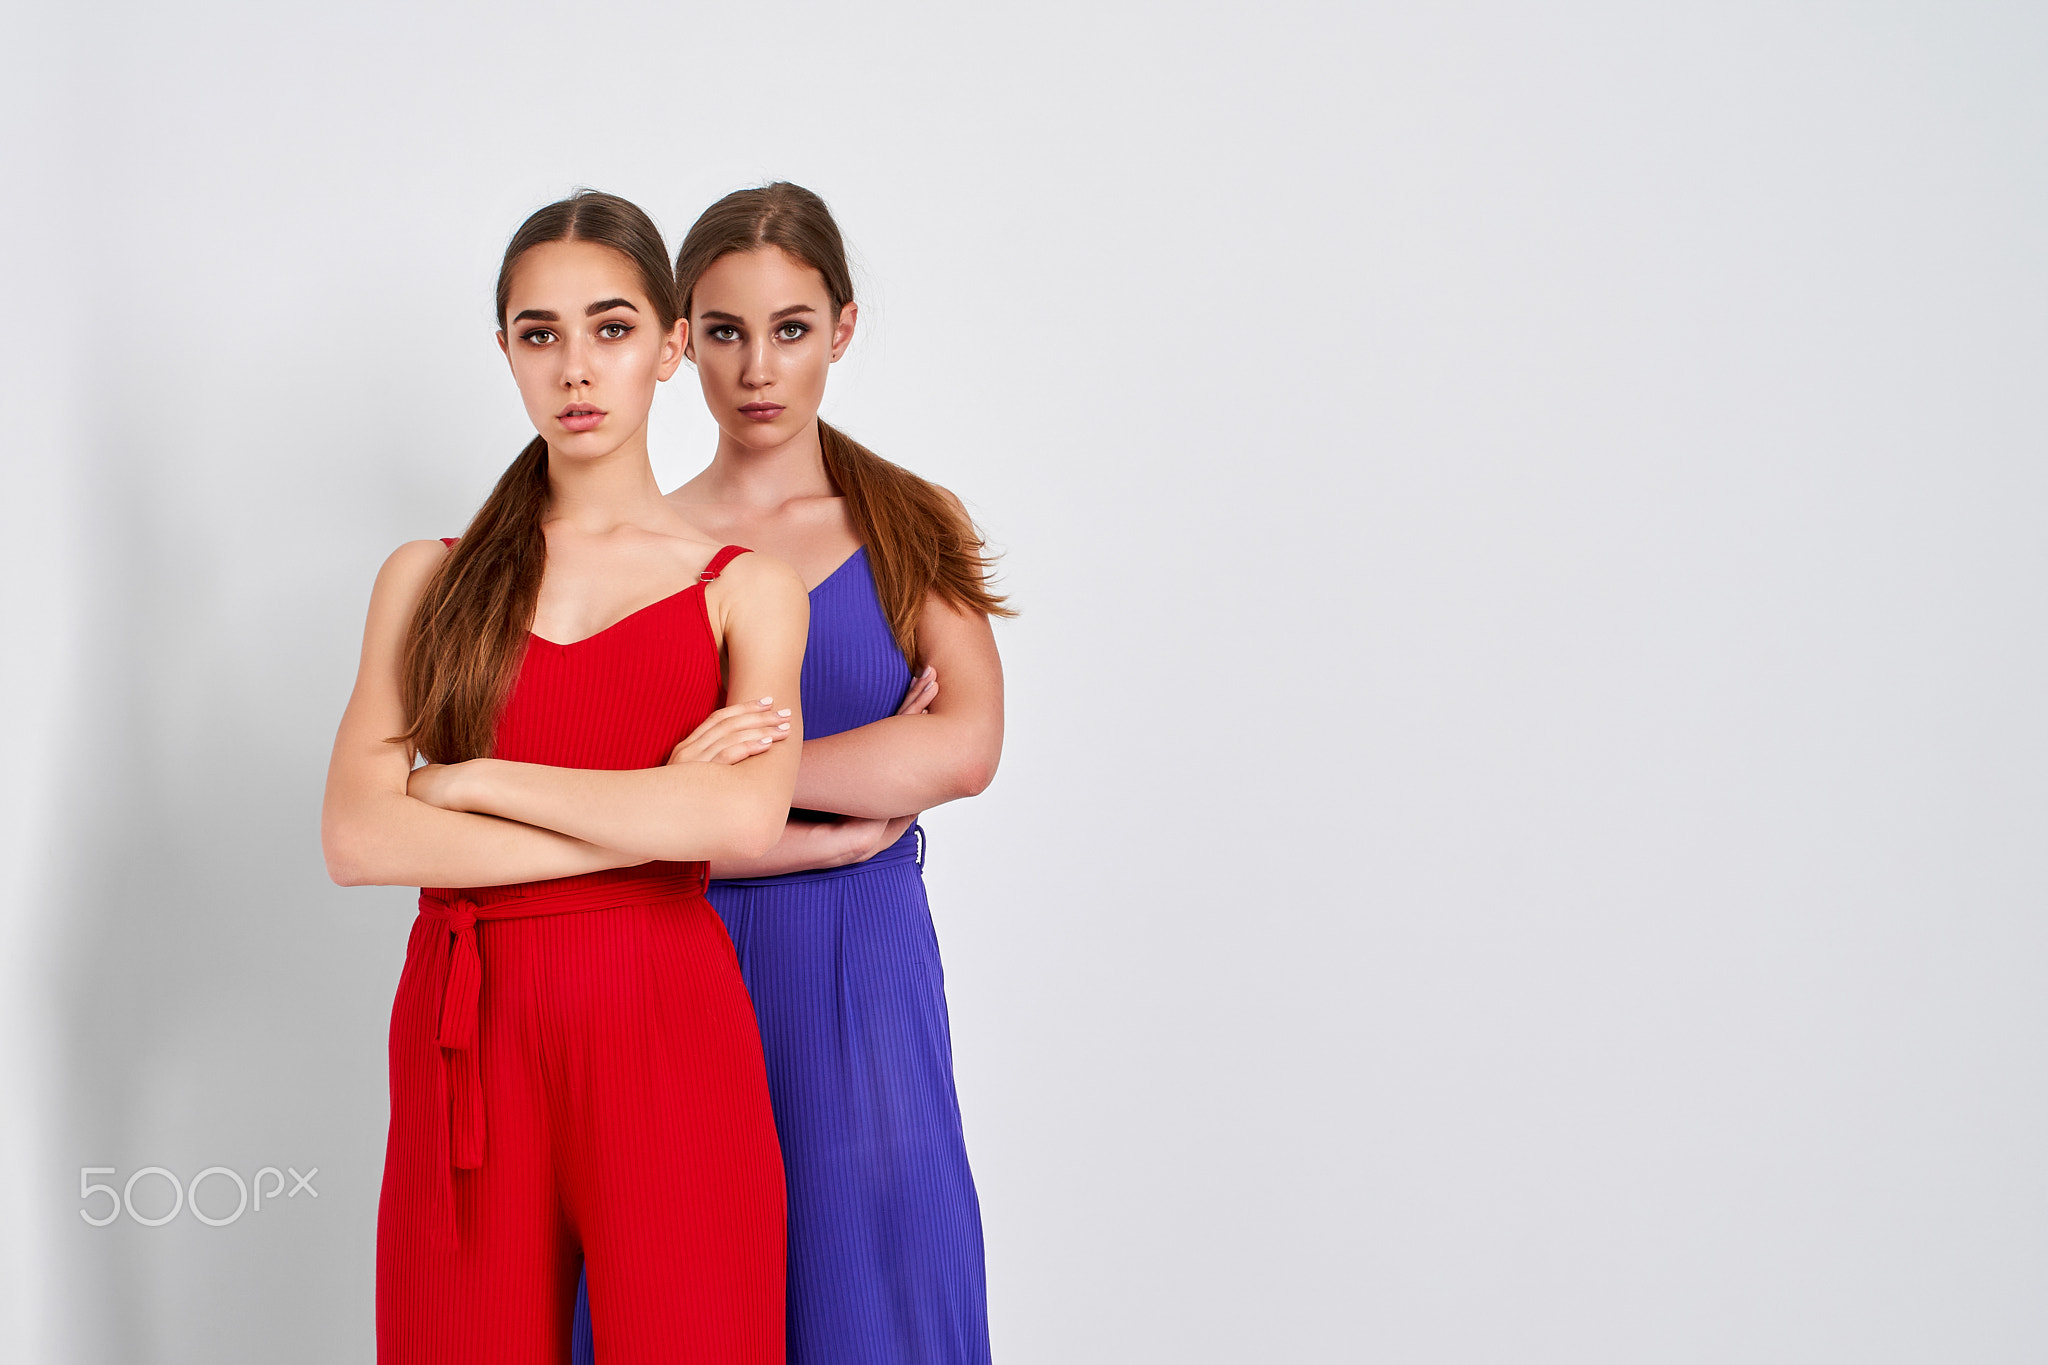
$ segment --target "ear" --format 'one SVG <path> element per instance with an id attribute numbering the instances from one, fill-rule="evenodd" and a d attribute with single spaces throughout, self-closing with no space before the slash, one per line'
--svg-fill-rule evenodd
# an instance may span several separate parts
<path id="1" fill-rule="evenodd" d="M 849 345 L 854 334 L 857 319 L 858 307 L 855 302 L 850 301 L 842 307 L 833 334 L 833 340 L 830 361 L 835 362 L 842 356 Z"/>
<path id="2" fill-rule="evenodd" d="M 501 329 L 495 333 L 496 340 L 502 353 L 504 353 L 509 361 L 509 351 L 508 340 L 506 332 Z"/>
<path id="3" fill-rule="evenodd" d="M 678 318 L 664 338 L 657 376 L 659 381 L 666 381 L 674 374 L 688 349 L 687 341 L 689 326 L 687 320 Z"/>

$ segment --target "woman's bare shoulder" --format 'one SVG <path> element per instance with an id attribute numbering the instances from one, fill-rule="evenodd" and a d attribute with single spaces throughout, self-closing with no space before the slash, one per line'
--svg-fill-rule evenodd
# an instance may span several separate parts
<path id="1" fill-rule="evenodd" d="M 786 599 L 792 596 L 807 601 L 807 594 L 801 578 L 791 566 L 778 557 L 759 551 L 751 551 L 734 558 L 721 573 L 721 581 L 729 580 L 736 593 L 769 599 Z"/>
<path id="2" fill-rule="evenodd" d="M 395 589 L 410 587 L 416 590 L 424 585 L 425 581 L 445 560 L 452 547 L 439 540 L 413 540 L 400 545 L 388 556 L 379 570 L 377 588 L 380 593 L 388 587 Z"/>
<path id="3" fill-rule="evenodd" d="M 379 570 L 371 596 L 371 612 L 373 619 L 387 614 L 407 617 L 424 592 L 431 577 L 447 557 L 450 547 L 438 540 L 417 540 L 403 543 L 388 556 Z"/>

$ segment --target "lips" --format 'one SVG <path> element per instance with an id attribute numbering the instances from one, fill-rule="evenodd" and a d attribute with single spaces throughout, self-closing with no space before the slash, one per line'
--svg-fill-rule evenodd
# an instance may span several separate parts
<path id="1" fill-rule="evenodd" d="M 783 405 L 768 403 L 752 403 L 738 408 L 740 413 L 752 420 L 759 422 L 773 421 L 784 409 Z"/>
<path id="2" fill-rule="evenodd" d="M 576 403 L 567 406 L 557 414 L 557 419 L 567 430 L 579 432 L 592 430 L 600 424 L 606 415 L 606 411 L 588 403 Z"/>

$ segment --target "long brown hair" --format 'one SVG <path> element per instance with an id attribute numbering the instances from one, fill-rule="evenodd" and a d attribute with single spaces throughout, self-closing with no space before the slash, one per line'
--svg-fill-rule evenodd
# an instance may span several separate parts
<path id="1" fill-rule="evenodd" d="M 490 754 L 498 715 L 515 680 L 528 640 L 547 557 L 542 523 L 549 504 L 548 445 L 538 434 L 510 465 L 426 586 L 409 626 L 402 660 L 402 692 L 407 730 L 395 739 L 435 762 L 457 762 Z M 514 267 L 526 251 L 548 242 L 583 241 L 614 248 L 635 265 L 651 310 L 665 331 L 678 317 L 665 243 L 645 212 L 621 197 L 584 189 L 529 216 L 508 243 L 496 284 L 496 315 L 504 330 Z"/>
<path id="2" fill-rule="evenodd" d="M 853 529 L 865 545 L 883 610 L 902 653 L 917 663 L 916 630 L 927 595 L 933 594 L 960 607 L 1002 617 L 1016 614 L 985 583 L 993 560 L 976 528 L 953 500 L 936 485 L 879 456 L 820 418 L 818 425 L 825 471 L 836 493 L 845 498 Z M 697 281 L 723 255 L 774 246 L 817 271 L 825 283 L 834 320 L 853 297 L 852 281 L 841 234 L 824 200 L 792 182 L 780 182 L 730 193 L 707 209 L 684 237 L 675 262 L 676 292 L 681 315 L 688 317 Z"/>

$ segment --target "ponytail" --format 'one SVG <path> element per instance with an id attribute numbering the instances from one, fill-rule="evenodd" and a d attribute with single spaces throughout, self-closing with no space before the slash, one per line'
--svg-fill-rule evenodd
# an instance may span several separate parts
<path id="1" fill-rule="evenodd" d="M 407 730 L 397 739 L 433 762 L 450 763 L 490 755 L 497 718 L 516 678 L 535 612 L 546 555 L 542 521 L 548 505 L 548 445 L 537 435 L 511 464 L 427 584 L 408 630 L 401 675 Z"/>
<path id="2" fill-rule="evenodd" d="M 864 543 L 882 607 L 899 648 L 914 668 L 920 663 L 916 628 L 929 594 L 961 608 L 1004 617 L 1016 614 L 985 583 L 992 560 L 974 526 L 956 502 L 938 486 L 882 458 L 820 418 L 818 425 L 824 468 L 837 493 L 844 498 L 855 534 Z"/>

